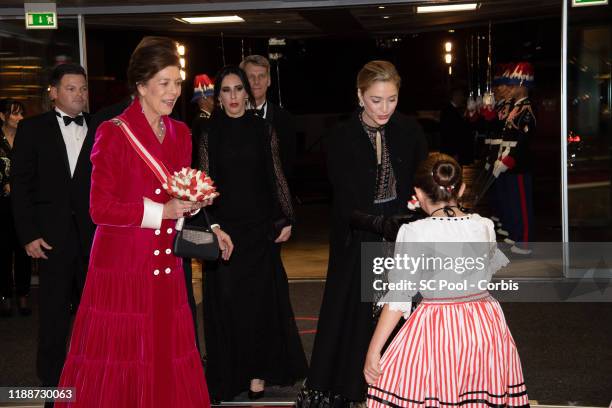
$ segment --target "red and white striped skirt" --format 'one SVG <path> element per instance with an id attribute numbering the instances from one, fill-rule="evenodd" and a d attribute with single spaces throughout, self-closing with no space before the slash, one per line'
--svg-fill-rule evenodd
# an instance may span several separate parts
<path id="1" fill-rule="evenodd" d="M 377 383 L 368 387 L 368 408 L 404 407 L 409 408 L 438 407 L 442 408 L 451 407 L 474 408 L 529 407 L 529 402 L 517 349 L 498 301 L 487 294 L 459 303 L 437 302 L 433 300 L 424 300 L 406 322 L 381 358 L 382 374 Z"/>

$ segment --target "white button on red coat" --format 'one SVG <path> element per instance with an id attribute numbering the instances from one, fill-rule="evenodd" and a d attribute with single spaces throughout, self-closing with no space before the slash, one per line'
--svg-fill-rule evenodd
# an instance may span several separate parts
<path id="1" fill-rule="evenodd" d="M 171 271 L 171 267 L 170 269 L 169 267 L 165 269 L 165 272 L 166 274 L 170 274 Z"/>
<path id="2" fill-rule="evenodd" d="M 161 193 L 161 189 L 158 188 L 155 190 L 155 194 L 158 195 Z"/>
<path id="3" fill-rule="evenodd" d="M 154 231 L 155 235 L 160 235 L 161 231 L 158 229 L 157 229 Z"/>
<path id="4" fill-rule="evenodd" d="M 156 275 L 156 276 L 160 274 L 160 271 L 157 269 L 153 271 L 154 275 Z"/>
<path id="5" fill-rule="evenodd" d="M 165 250 L 165 252 L 167 255 L 171 254 L 171 249 L 169 248 Z"/>
<path id="6" fill-rule="evenodd" d="M 160 254 L 160 251 L 156 249 L 154 252 L 154 255 L 157 256 Z"/>
<path id="7" fill-rule="evenodd" d="M 173 230 L 172 228 L 168 228 L 167 230 L 167 234 L 172 234 Z"/>

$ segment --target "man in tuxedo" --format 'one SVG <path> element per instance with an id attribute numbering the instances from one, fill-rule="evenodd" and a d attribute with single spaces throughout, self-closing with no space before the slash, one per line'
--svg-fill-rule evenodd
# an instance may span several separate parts
<path id="1" fill-rule="evenodd" d="M 240 66 L 246 73 L 257 106 L 251 108 L 255 110 L 255 113 L 263 118 L 272 125 L 276 132 L 279 143 L 280 156 L 285 176 L 289 180 L 292 176 L 296 153 L 296 131 L 294 125 L 294 118 L 290 113 L 271 101 L 267 100 L 267 90 L 271 84 L 270 65 L 269 60 L 260 55 L 250 55 L 241 62 Z"/>
<path id="2" fill-rule="evenodd" d="M 50 97 L 56 106 L 51 111 L 21 121 L 17 129 L 13 151 L 12 202 L 17 233 L 29 256 L 38 260 L 39 268 L 39 328 L 37 358 L 37 372 L 43 386 L 57 386 L 65 358 L 71 317 L 71 306 L 75 310 L 84 285 L 90 249 L 95 227 L 89 215 L 89 201 L 91 168 L 90 155 L 94 138 L 87 133 L 89 117 L 83 110 L 88 100 L 88 91 L 85 70 L 78 64 L 61 64 L 54 69 L 50 78 Z"/>

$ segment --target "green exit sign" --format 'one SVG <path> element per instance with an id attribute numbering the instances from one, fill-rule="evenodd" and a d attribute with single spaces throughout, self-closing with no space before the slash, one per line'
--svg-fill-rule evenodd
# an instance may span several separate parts
<path id="1" fill-rule="evenodd" d="M 26 15 L 26 29 L 57 29 L 57 17 L 55 12 L 27 12 Z"/>
<path id="2" fill-rule="evenodd" d="M 572 0 L 572 7 L 591 6 L 606 5 L 608 4 L 608 0 Z"/>

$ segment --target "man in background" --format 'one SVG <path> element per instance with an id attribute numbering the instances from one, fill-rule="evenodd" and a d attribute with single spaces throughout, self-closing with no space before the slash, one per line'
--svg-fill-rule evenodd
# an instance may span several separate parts
<path id="1" fill-rule="evenodd" d="M 273 126 L 279 141 L 280 157 L 282 164 L 284 173 L 287 179 L 292 178 L 296 155 L 296 133 L 293 115 L 276 104 L 268 100 L 267 95 L 267 91 L 271 84 L 270 65 L 268 59 L 260 55 L 249 55 L 239 65 L 246 73 L 255 100 L 256 106 L 251 106 L 257 115 L 263 118 Z"/>
<path id="2" fill-rule="evenodd" d="M 55 103 L 52 111 L 22 120 L 19 124 L 15 138 L 11 185 L 13 209 L 17 233 L 29 256 L 38 260 L 39 280 L 39 326 L 37 360 L 37 373 L 44 387 L 57 386 L 65 358 L 72 310 L 76 310 L 79 299 L 84 286 L 91 245 L 95 228 L 89 214 L 89 202 L 91 171 L 90 155 L 94 139 L 88 132 L 89 115 L 83 112 L 88 100 L 88 89 L 85 71 L 79 64 L 61 64 L 54 69 L 49 82 L 51 100 Z"/>

